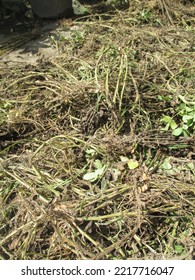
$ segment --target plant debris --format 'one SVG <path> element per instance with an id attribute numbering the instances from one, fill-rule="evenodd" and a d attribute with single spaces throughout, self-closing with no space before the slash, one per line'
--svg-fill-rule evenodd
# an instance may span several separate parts
<path id="1" fill-rule="evenodd" d="M 89 13 L 72 19 L 62 19 L 58 21 L 58 28 L 47 35 L 56 54 L 50 57 L 41 56 L 36 64 L 24 63 L 10 64 L 0 59 L 0 240 L 0 259 L 7 259 L 144 259 L 194 259 L 195 169 L 195 127 L 194 56 L 195 52 L 194 11 L 193 1 L 137 1 L 131 0 L 128 6 L 128 1 L 108 1 L 85 6 Z M 5 58 L 7 53 L 13 51 L 13 45 L 5 44 L 1 48 Z"/>

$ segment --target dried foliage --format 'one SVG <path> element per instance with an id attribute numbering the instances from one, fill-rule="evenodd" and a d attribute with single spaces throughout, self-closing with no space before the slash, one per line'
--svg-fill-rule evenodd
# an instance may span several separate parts
<path id="1" fill-rule="evenodd" d="M 11 66 L 0 61 L 0 149 L 0 255 L 2 259 L 192 259 L 194 255 L 195 174 L 194 169 L 195 161 L 194 131 L 191 126 L 188 136 L 174 136 L 171 130 L 163 130 L 162 117 L 168 115 L 180 124 L 181 120 L 177 112 L 182 95 L 189 104 L 194 104 L 194 7 L 192 1 L 130 1 L 128 8 L 125 0 L 125 9 L 121 10 L 103 4 L 90 6 L 93 14 L 77 18 L 70 24 L 70 20 L 60 20 L 60 32 L 53 43 L 58 50 L 58 56 L 40 59 L 37 65 L 23 65 Z M 69 33 L 70 25 L 76 27 Z"/>

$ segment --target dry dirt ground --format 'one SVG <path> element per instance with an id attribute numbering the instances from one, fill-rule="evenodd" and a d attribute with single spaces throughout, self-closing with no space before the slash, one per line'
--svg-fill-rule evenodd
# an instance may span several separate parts
<path id="1" fill-rule="evenodd" d="M 1 59 L 1 63 L 5 63 L 7 65 L 11 65 L 19 63 L 26 64 L 37 65 L 38 61 L 43 58 L 53 58 L 59 55 L 58 50 L 54 43 L 53 39 L 57 40 L 57 36 L 66 36 L 72 30 L 68 31 L 61 30 L 58 26 L 58 20 L 53 20 L 49 21 L 45 21 L 38 23 L 36 27 L 28 27 L 25 34 L 23 30 L 21 31 L 19 25 L 17 31 L 15 31 L 15 27 L 11 25 L 7 28 L 5 30 L 0 36 L 1 43 L 4 44 L 5 41 L 8 41 L 8 46 L 10 41 L 14 42 L 19 37 L 21 41 L 18 48 L 14 48 L 14 50 L 10 51 L 4 55 L 3 55 Z M 24 36 L 24 38 L 21 37 Z"/>

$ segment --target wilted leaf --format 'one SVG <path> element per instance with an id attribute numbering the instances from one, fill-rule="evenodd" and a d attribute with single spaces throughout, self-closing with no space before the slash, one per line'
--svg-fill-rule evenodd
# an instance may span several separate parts
<path id="1" fill-rule="evenodd" d="M 143 181 L 147 181 L 149 178 L 145 172 L 142 174 L 142 179 Z"/>
<path id="2" fill-rule="evenodd" d="M 148 186 L 149 185 L 145 184 L 141 187 L 141 191 L 144 192 L 146 192 L 148 190 Z"/>
<path id="3" fill-rule="evenodd" d="M 138 161 L 131 159 L 127 161 L 129 162 L 127 163 L 130 170 L 136 169 L 139 165 Z"/>
<path id="4" fill-rule="evenodd" d="M 117 169 L 113 169 L 112 171 L 113 175 L 113 179 L 116 183 L 116 180 L 117 182 L 119 175 L 120 177 L 121 171 Z"/>
<path id="5" fill-rule="evenodd" d="M 120 156 L 120 160 L 123 162 L 128 162 L 129 160 L 129 158 L 122 156 Z"/>

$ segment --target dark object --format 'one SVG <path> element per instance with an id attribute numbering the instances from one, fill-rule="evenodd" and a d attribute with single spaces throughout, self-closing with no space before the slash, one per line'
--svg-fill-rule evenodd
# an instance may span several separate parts
<path id="1" fill-rule="evenodd" d="M 39 16 L 41 18 L 56 18 L 64 16 L 69 16 L 73 15 L 73 13 L 72 0 L 29 0 L 30 3 L 35 14 Z"/>

